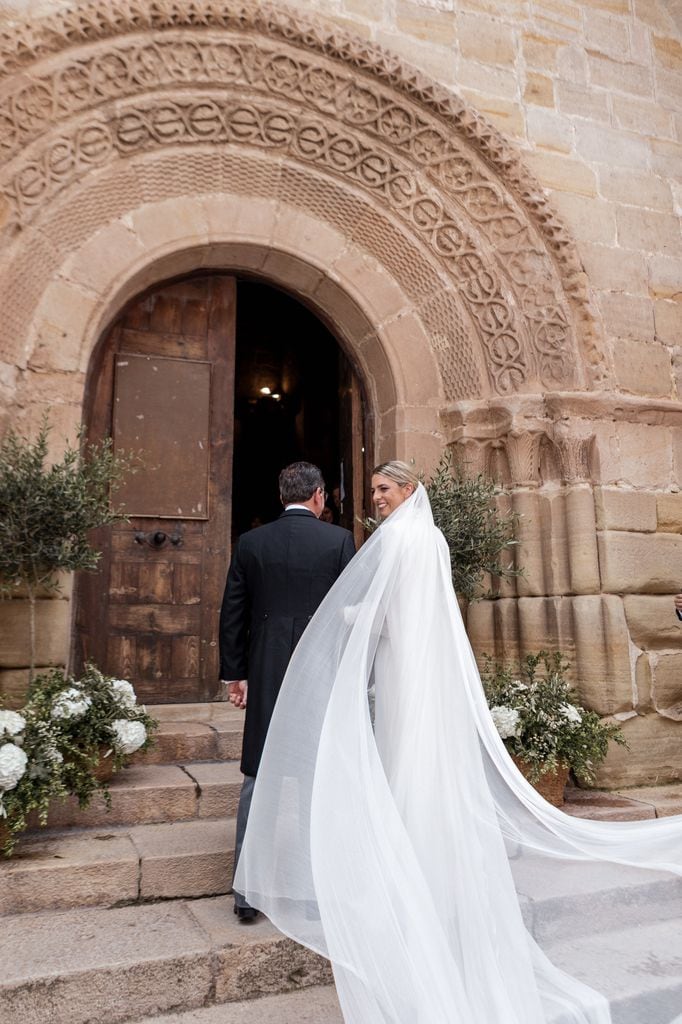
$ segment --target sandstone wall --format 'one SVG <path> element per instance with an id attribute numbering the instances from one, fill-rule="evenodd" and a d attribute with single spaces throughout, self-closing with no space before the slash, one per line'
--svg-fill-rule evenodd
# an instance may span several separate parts
<path id="1" fill-rule="evenodd" d="M 682 632 L 672 611 L 672 593 L 682 586 L 682 231 L 682 1 L 670 0 L 308 0 L 288 6 L 382 46 L 459 95 L 500 130 L 522 157 L 576 241 L 578 260 L 571 282 L 589 293 L 588 304 L 572 306 L 577 328 L 588 325 L 597 371 L 589 382 L 584 347 L 575 344 L 576 377 L 562 391 L 542 392 L 524 380 L 525 394 L 498 396 L 493 380 L 467 402 L 461 380 L 486 381 L 485 365 L 468 317 L 447 307 L 449 283 L 436 303 L 426 297 L 443 285 L 438 267 L 418 277 L 424 250 L 396 232 L 395 241 L 349 190 L 343 199 L 350 218 L 365 224 L 365 234 L 347 229 L 363 252 L 347 257 L 344 225 L 338 219 L 333 233 L 312 220 L 337 193 L 319 191 L 305 212 L 276 210 L 279 227 L 269 225 L 278 196 L 258 198 L 259 244 L 295 238 L 299 283 L 307 280 L 312 240 L 329 239 L 328 269 L 347 294 L 370 289 L 369 317 L 396 337 L 390 361 L 411 400 L 384 401 L 379 435 L 427 463 L 443 440 L 464 452 L 473 465 L 499 476 L 522 519 L 519 559 L 526 577 L 470 610 L 469 627 L 478 650 L 507 655 L 552 644 L 570 655 L 586 702 L 623 720 L 633 750 L 613 753 L 600 781 L 613 785 L 681 778 Z M 225 200 L 224 216 L 191 197 L 153 207 L 155 182 L 183 174 L 190 192 L 195 183 L 179 163 L 153 177 L 152 161 L 143 156 L 131 172 L 121 157 L 119 187 L 148 200 L 148 206 L 98 224 L 95 193 L 82 205 L 94 227 L 69 263 L 67 241 L 73 218 L 56 198 L 51 224 L 36 231 L 35 273 L 45 272 L 54 251 L 65 261 L 41 295 L 30 339 L 14 338 L 11 356 L 0 351 L 0 396 L 5 422 L 16 419 L 29 429 L 41 407 L 51 407 L 56 448 L 78 420 L 89 353 L 82 340 L 99 296 L 146 252 L 165 246 L 165 255 L 204 240 L 219 265 L 218 229 L 236 225 L 251 242 L 256 230 L 245 214 L 246 198 Z M 46 664 L 63 656 L 68 628 L 67 601 L 45 603 L 54 641 L 44 653 Z M 77 3 L 3 0 L 0 19 L 75 8 Z M 18 654 L 10 639 L 0 646 L 1 685 L 15 686 Z M 387 391 L 388 362 L 377 344 L 368 373 Z M 424 346 L 431 341 L 442 383 L 424 378 Z M 546 264 L 535 267 L 539 307 L 551 282 Z M 68 152 L 52 146 L 55 176 L 67 174 Z M 534 255 L 523 254 L 524 300 L 532 283 Z M 412 301 L 389 299 L 389 272 Z M 462 371 L 468 330 L 474 371 Z M 253 189 L 268 177 L 253 162 Z M 182 273 L 184 256 L 176 255 L 167 267 Z M 455 356 L 454 313 L 460 318 Z M 334 299 L 341 320 L 342 298 Z M 518 198 L 518 180 L 509 191 Z"/>

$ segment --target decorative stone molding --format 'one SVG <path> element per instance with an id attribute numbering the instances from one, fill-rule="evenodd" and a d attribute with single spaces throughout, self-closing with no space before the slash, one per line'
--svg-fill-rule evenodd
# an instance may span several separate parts
<path id="1" fill-rule="evenodd" d="M 535 488 L 540 485 L 540 452 L 542 443 L 546 440 L 546 434 L 540 431 L 534 432 L 511 431 L 506 438 L 506 449 L 511 473 L 512 487 L 524 487 Z"/>
<path id="2" fill-rule="evenodd" d="M 564 422 L 555 425 L 553 432 L 552 443 L 558 455 L 563 483 L 572 484 L 591 481 L 591 456 L 594 445 L 594 435 L 590 433 L 581 435 L 566 423 Z"/>
<path id="3" fill-rule="evenodd" d="M 40 219 L 46 206 L 112 162 L 135 161 L 156 148 L 263 148 L 271 158 L 313 167 L 361 188 L 386 215 L 399 217 L 425 248 L 437 272 L 451 280 L 466 307 L 482 345 L 491 388 L 498 393 L 582 385 L 576 327 L 588 368 L 600 363 L 575 250 L 538 186 L 523 169 L 518 155 L 492 127 L 462 101 L 383 50 L 286 10 L 263 4 L 198 0 L 186 6 L 164 1 L 151 5 L 138 0 L 99 0 L 18 26 L 0 36 L 6 76 L 1 83 L 0 150 L 7 160 L 4 180 L 8 237 Z M 10 73 L 33 63 L 30 76 Z"/>

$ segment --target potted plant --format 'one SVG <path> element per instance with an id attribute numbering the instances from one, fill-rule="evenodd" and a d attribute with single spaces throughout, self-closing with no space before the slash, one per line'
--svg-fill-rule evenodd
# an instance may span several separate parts
<path id="1" fill-rule="evenodd" d="M 28 815 L 35 812 L 41 825 L 46 824 L 49 805 L 52 800 L 67 796 L 67 790 L 62 777 L 63 756 L 58 748 L 52 727 L 27 709 L 17 712 L 0 708 L 0 849 L 7 857 L 12 853 L 19 833 L 26 829 Z"/>
<path id="2" fill-rule="evenodd" d="M 565 676 L 569 665 L 561 652 L 544 651 L 526 655 L 521 664 L 521 673 L 515 674 L 509 666 L 487 659 L 482 679 L 492 718 L 508 751 L 521 771 L 548 801 L 558 806 L 563 803 L 563 794 L 569 771 L 573 772 L 578 780 L 588 784 L 594 781 L 595 769 L 606 757 L 609 741 L 627 745 L 619 725 L 603 722 L 595 711 L 585 710 Z"/>
<path id="3" fill-rule="evenodd" d="M 126 518 L 121 511 L 113 509 L 110 502 L 110 490 L 132 466 L 133 457 L 114 455 L 111 439 L 92 445 L 67 446 L 60 460 L 47 465 L 49 426 L 45 417 L 33 443 L 10 430 L 0 444 L 0 597 L 27 597 L 28 603 L 29 684 L 35 673 L 36 651 L 36 601 L 38 594 L 58 589 L 56 575 L 59 571 L 92 570 L 96 568 L 100 554 L 89 545 L 88 531 Z"/>
<path id="4" fill-rule="evenodd" d="M 36 676 L 30 688 L 26 705 L 20 712 L 0 710 L 0 816 L 5 826 L 4 841 L 0 838 L 0 849 L 10 856 L 19 834 L 27 827 L 29 813 L 36 811 L 40 825 L 47 824 L 50 801 L 73 794 L 84 808 L 98 791 L 110 807 L 111 799 L 107 783 L 114 771 L 124 767 L 131 755 L 150 746 L 157 723 L 137 701 L 133 686 L 127 681 L 106 676 L 88 664 L 78 681 L 58 669 Z"/>
<path id="5" fill-rule="evenodd" d="M 422 480 L 428 495 L 435 525 L 442 531 L 450 551 L 453 586 L 460 598 L 469 601 L 487 596 L 481 587 L 486 573 L 499 579 L 518 577 L 523 571 L 512 566 L 510 558 L 504 558 L 517 543 L 513 536 L 518 514 L 513 512 L 501 513 L 495 504 L 495 498 L 500 493 L 496 483 L 483 475 L 467 476 L 462 466 L 454 462 L 450 452 L 446 450 L 431 478 Z M 370 517 L 362 521 L 365 528 L 371 534 L 379 525 L 379 521 Z"/>

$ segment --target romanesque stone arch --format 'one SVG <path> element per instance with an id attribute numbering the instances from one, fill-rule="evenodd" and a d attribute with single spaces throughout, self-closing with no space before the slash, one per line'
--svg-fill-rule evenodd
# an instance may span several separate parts
<path id="1" fill-rule="evenodd" d="M 51 288 L 76 284 L 68 275 L 109 231 L 110 275 L 122 248 L 152 249 L 160 241 L 150 232 L 132 239 L 130 216 L 145 205 L 179 197 L 203 203 L 210 215 L 211 197 L 252 196 L 278 207 L 273 216 L 301 210 L 346 239 L 348 259 L 365 265 L 347 268 L 349 278 L 373 270 L 405 294 L 393 316 L 425 334 L 440 380 L 432 399 L 443 404 L 498 395 L 595 386 L 604 374 L 574 249 L 537 187 L 503 138 L 463 102 L 376 47 L 267 4 L 200 1 L 187 5 L 120 1 L 92 3 L 16 28 L 0 40 L 5 72 L 0 85 L 0 153 L 3 159 L 3 360 L 21 370 L 51 342 L 37 314 Z M 223 243 L 238 238 L 238 213 L 219 230 L 206 221 L 206 239 Z M 112 284 L 100 277 L 79 283 L 101 299 Z M 182 220 L 182 207 L 175 206 L 173 219 Z"/>

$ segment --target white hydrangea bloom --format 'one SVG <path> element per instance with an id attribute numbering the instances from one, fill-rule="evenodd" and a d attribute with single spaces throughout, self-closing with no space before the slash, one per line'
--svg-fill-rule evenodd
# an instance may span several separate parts
<path id="1" fill-rule="evenodd" d="M 85 695 L 75 687 L 70 687 L 59 694 L 54 703 L 51 713 L 51 717 L 56 720 L 83 716 L 91 704 L 91 699 Z"/>
<path id="2" fill-rule="evenodd" d="M 0 712 L 0 735 L 16 736 L 22 733 L 26 726 L 26 720 L 22 715 L 14 711 L 1 709 Z"/>
<path id="3" fill-rule="evenodd" d="M 566 703 L 561 706 L 561 713 L 571 724 L 578 725 L 582 722 L 582 716 L 578 710 L 573 704 Z"/>
<path id="4" fill-rule="evenodd" d="M 126 680 L 120 679 L 112 679 L 111 686 L 114 691 L 115 695 L 121 704 L 126 707 L 132 707 L 136 705 L 136 697 L 134 689 L 131 683 Z"/>
<path id="5" fill-rule="evenodd" d="M 518 737 L 520 730 L 520 716 L 518 710 L 505 706 L 491 707 L 490 712 L 498 732 L 502 739 Z"/>
<path id="6" fill-rule="evenodd" d="M 146 729 L 143 723 L 123 719 L 112 722 L 111 729 L 114 735 L 114 742 L 117 749 L 122 753 L 127 755 L 133 753 L 143 745 L 147 736 Z"/>
<path id="7" fill-rule="evenodd" d="M 0 790 L 5 791 L 14 789 L 25 773 L 28 760 L 26 753 L 16 744 L 9 742 L 0 746 Z"/>

